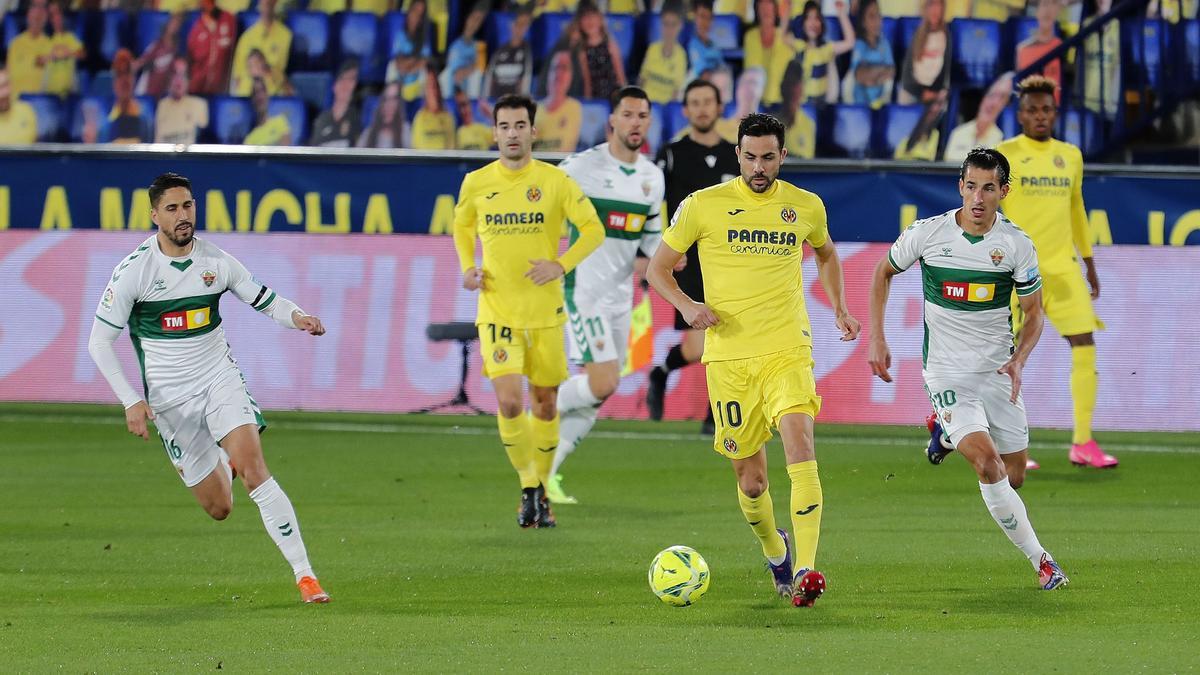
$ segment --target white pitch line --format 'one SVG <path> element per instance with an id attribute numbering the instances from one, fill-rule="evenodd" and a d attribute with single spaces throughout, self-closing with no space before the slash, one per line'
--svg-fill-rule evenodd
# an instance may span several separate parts
<path id="1" fill-rule="evenodd" d="M 314 422 L 292 421 L 272 422 L 268 421 L 269 425 L 284 429 L 349 433 L 436 434 L 475 436 L 496 436 L 498 432 L 492 427 L 394 424 L 363 422 Z M 703 435 L 671 432 L 593 430 L 590 437 L 614 440 L 647 440 L 704 443 L 707 439 Z M 857 444 L 913 448 L 923 443 L 919 439 L 861 436 L 831 433 L 825 428 L 816 435 L 817 444 L 827 443 L 852 445 Z M 33 415 L 23 414 L 0 414 L 0 422 L 86 424 L 111 426 L 120 424 L 119 418 L 112 419 L 98 416 Z M 1188 446 L 1163 446 L 1117 443 L 1104 443 L 1107 449 L 1122 452 L 1200 454 L 1200 447 Z M 1056 450 L 1064 448 L 1062 443 L 1032 441 L 1030 447 L 1036 450 Z"/>

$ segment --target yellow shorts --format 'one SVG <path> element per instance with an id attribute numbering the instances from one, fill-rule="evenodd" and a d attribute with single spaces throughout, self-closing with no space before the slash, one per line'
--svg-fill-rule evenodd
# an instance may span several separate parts
<path id="1" fill-rule="evenodd" d="M 771 437 L 773 428 L 777 428 L 780 420 L 785 414 L 804 413 L 815 419 L 821 407 L 821 397 L 817 395 L 810 347 L 805 346 L 745 359 L 711 362 L 706 365 L 707 386 L 715 423 L 714 450 L 731 459 L 743 459 L 755 455 Z"/>
<path id="2" fill-rule="evenodd" d="M 531 329 L 516 329 L 489 323 L 478 324 L 484 375 L 490 379 L 511 374 L 523 374 L 532 385 L 543 387 L 559 386 L 567 377 L 568 372 L 563 330 L 560 326 Z"/>
<path id="3" fill-rule="evenodd" d="M 1046 316 L 1057 332 L 1064 337 L 1089 333 L 1104 329 L 1104 324 L 1097 316 L 1094 310 L 1087 283 L 1079 272 L 1043 275 L 1042 301 Z M 1013 324 L 1014 334 L 1018 335 L 1023 324 L 1024 314 L 1020 310 L 1018 297 L 1013 293 Z"/>

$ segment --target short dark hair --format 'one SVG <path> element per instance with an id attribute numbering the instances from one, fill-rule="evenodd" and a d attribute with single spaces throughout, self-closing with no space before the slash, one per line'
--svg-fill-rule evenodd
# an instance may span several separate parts
<path id="1" fill-rule="evenodd" d="M 712 89 L 716 98 L 718 105 L 722 104 L 720 89 L 711 81 L 701 78 L 697 78 L 688 83 L 684 90 L 682 98 L 683 103 L 686 104 L 688 94 L 693 90 L 707 87 Z"/>
<path id="2" fill-rule="evenodd" d="M 714 7 L 714 3 L 713 0 L 693 0 L 692 4 L 693 12 L 697 9 L 704 8 L 708 9 L 711 13 Z"/>
<path id="3" fill-rule="evenodd" d="M 644 100 L 649 104 L 650 100 L 644 89 L 631 85 L 619 88 L 610 95 L 610 102 L 611 110 L 615 111 L 621 101 L 627 98 L 632 98 Z"/>
<path id="4" fill-rule="evenodd" d="M 960 167 L 960 180 L 965 180 L 966 171 L 969 166 L 987 171 L 996 170 L 998 180 L 1001 185 L 1009 185 L 1011 173 L 1010 165 L 1006 157 L 999 151 L 991 148 L 977 147 L 970 151 Z"/>
<path id="5" fill-rule="evenodd" d="M 537 104 L 528 96 L 521 94 L 505 94 L 498 99 L 494 105 L 493 114 L 493 124 L 494 126 L 498 111 L 505 108 L 512 109 L 525 109 L 528 114 L 530 124 L 533 126 L 537 108 Z"/>
<path id="6" fill-rule="evenodd" d="M 683 0 L 666 0 L 663 4 L 660 10 L 660 19 L 663 14 L 671 13 L 682 18 L 685 17 L 686 11 Z"/>
<path id="7" fill-rule="evenodd" d="M 185 188 L 191 193 L 192 185 L 189 179 L 177 173 L 169 172 L 160 175 L 154 179 L 148 189 L 149 196 L 152 208 L 157 208 L 159 202 L 163 194 L 169 189 L 179 187 Z"/>
<path id="8" fill-rule="evenodd" d="M 785 145 L 785 128 L 782 122 L 773 116 L 760 113 L 750 113 L 740 120 L 738 131 L 738 146 L 741 146 L 742 140 L 744 136 L 759 137 L 772 135 L 777 138 L 781 150 Z"/>

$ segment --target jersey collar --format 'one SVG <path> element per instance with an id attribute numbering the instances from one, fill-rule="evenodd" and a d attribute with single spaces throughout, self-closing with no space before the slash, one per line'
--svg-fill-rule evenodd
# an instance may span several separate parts
<path id="1" fill-rule="evenodd" d="M 524 176 L 530 172 L 535 164 L 536 160 L 532 160 L 519 170 L 513 170 L 508 168 L 499 160 L 494 161 L 498 172 L 504 177 L 508 179 L 517 179 Z"/>
<path id="2" fill-rule="evenodd" d="M 748 187 L 743 179 L 740 175 L 734 179 L 735 183 L 735 188 L 741 196 L 757 202 L 766 202 L 774 199 L 779 191 L 779 179 L 777 178 L 765 193 L 757 193 Z"/>

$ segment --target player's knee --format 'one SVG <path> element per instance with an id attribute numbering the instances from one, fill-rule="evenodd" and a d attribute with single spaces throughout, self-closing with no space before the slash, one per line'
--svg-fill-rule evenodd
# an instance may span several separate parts
<path id="1" fill-rule="evenodd" d="M 767 484 L 765 476 L 752 476 L 744 475 L 739 478 L 739 488 L 746 497 L 753 498 L 757 498 L 763 494 L 767 488 Z"/>
<path id="2" fill-rule="evenodd" d="M 523 401 L 516 398 L 498 398 L 498 410 L 501 416 L 511 419 L 517 417 L 523 413 Z"/>
<path id="3" fill-rule="evenodd" d="M 1008 480 L 1010 485 L 1014 490 L 1019 489 L 1023 485 L 1025 478 L 1023 470 L 1021 471 L 1013 471 L 1008 473 Z"/>
<path id="4" fill-rule="evenodd" d="M 976 455 L 973 464 L 978 476 L 985 482 L 990 484 L 998 482 L 1006 477 L 1005 468 L 998 454 L 994 452 L 981 452 Z"/>
<path id="5" fill-rule="evenodd" d="M 593 395 L 598 399 L 603 401 L 612 396 L 616 391 L 619 381 L 619 376 L 611 377 L 606 375 L 602 375 L 589 380 L 589 386 Z"/>
<path id="6" fill-rule="evenodd" d="M 217 521 L 224 521 L 232 512 L 232 502 L 219 502 L 206 505 L 205 509 L 209 516 Z"/>

